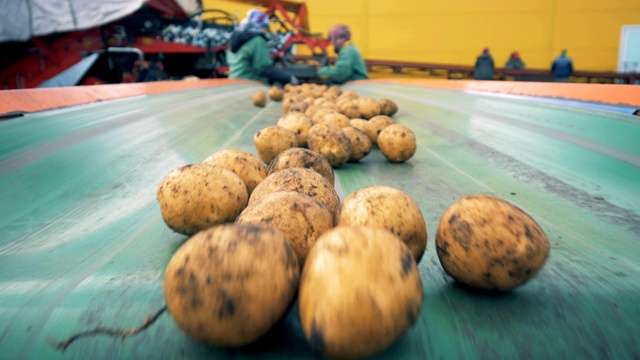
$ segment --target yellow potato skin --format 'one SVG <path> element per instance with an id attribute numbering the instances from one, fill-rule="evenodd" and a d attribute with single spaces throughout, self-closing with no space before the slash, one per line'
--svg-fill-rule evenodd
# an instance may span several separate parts
<path id="1" fill-rule="evenodd" d="M 489 195 L 470 195 L 462 198 L 451 205 L 442 216 L 436 236 L 436 246 L 439 259 L 445 271 L 459 282 L 474 288 L 489 290 L 507 291 L 523 284 L 536 275 L 544 265 L 550 251 L 549 242 L 543 230 L 528 214 L 509 202 Z"/>
<path id="2" fill-rule="evenodd" d="M 249 196 L 253 192 L 254 188 L 267 176 L 266 167 L 259 157 L 249 152 L 237 149 L 223 149 L 208 156 L 202 163 L 229 169 L 237 174 L 245 183 Z"/>
<path id="3" fill-rule="evenodd" d="M 366 134 L 371 138 L 373 144 L 377 145 L 377 140 L 379 135 L 382 130 L 391 125 L 395 124 L 395 121 L 391 117 L 383 115 L 373 116 L 370 120 L 369 118 Z"/>
<path id="4" fill-rule="evenodd" d="M 289 168 L 307 168 L 316 171 L 328 180 L 333 187 L 335 182 L 333 169 L 325 157 L 318 153 L 308 149 L 302 148 L 292 148 L 282 152 L 271 162 L 267 168 L 267 176 L 277 171 Z"/>
<path id="5" fill-rule="evenodd" d="M 280 127 L 286 128 L 294 132 L 297 140 L 297 147 L 306 147 L 307 145 L 308 132 L 313 125 L 313 123 L 309 117 L 302 112 L 289 112 L 278 119 L 276 125 Z"/>
<path id="6" fill-rule="evenodd" d="M 273 173 L 269 175 L 257 186 L 249 199 L 249 204 L 253 204 L 257 200 L 266 195 L 278 191 L 295 191 L 311 197 L 322 203 L 330 212 L 335 222 L 340 204 L 340 199 L 334 187 L 321 175 L 313 170 L 305 168 L 287 168 Z"/>
<path id="7" fill-rule="evenodd" d="M 298 142 L 296 135 L 293 131 L 279 126 L 270 126 L 260 130 L 259 132 L 254 135 L 253 141 L 257 152 L 262 161 L 267 164 L 271 162 L 277 155 L 283 151 L 297 146 Z"/>
<path id="8" fill-rule="evenodd" d="M 286 235 L 296 254 L 300 267 L 304 264 L 307 255 L 319 236 L 333 227 L 334 223 L 333 216 L 325 206 L 317 200 L 310 197 L 294 191 L 278 191 L 261 197 L 250 205 L 238 217 L 235 223 L 244 224 L 254 224 L 267 223 L 277 228 Z"/>
<path id="9" fill-rule="evenodd" d="M 262 336 L 282 317 L 293 300 L 299 284 L 300 270 L 295 254 L 284 234 L 270 225 L 251 225 L 227 224 L 208 229 L 193 236 L 174 254 L 166 268 L 163 289 L 168 311 L 181 329 L 191 337 L 212 346 L 233 347 L 249 344 Z"/>
<path id="10" fill-rule="evenodd" d="M 266 104 L 266 95 L 264 91 L 256 91 L 252 96 L 252 103 L 256 106 L 260 107 L 264 107 Z"/>
<path id="11" fill-rule="evenodd" d="M 348 136 L 351 141 L 352 147 L 351 158 L 350 156 L 349 162 L 357 162 L 361 160 L 365 157 L 370 153 L 372 148 L 372 144 L 370 138 L 362 131 L 354 127 L 350 126 L 346 126 L 342 128 L 343 133 Z"/>
<path id="12" fill-rule="evenodd" d="M 303 331 L 312 348 L 331 358 L 360 358 L 373 355 L 387 348 L 403 335 L 418 318 L 424 298 L 420 276 L 416 263 L 406 247 L 396 236 L 385 230 L 367 227 L 336 227 L 320 237 L 308 256 L 301 277 L 299 297 L 299 308 Z"/>
<path id="13" fill-rule="evenodd" d="M 315 124 L 310 130 L 308 136 L 308 145 L 310 149 L 319 153 L 325 157 L 331 165 L 332 167 L 337 168 L 347 163 L 351 156 L 352 148 L 351 140 L 339 127 L 325 124 Z"/>
<path id="14" fill-rule="evenodd" d="M 158 187 L 157 196 L 162 217 L 166 224 L 175 231 L 187 235 L 192 235 L 211 226 L 235 221 L 235 219 L 246 206 L 248 199 L 248 194 L 246 186 L 243 180 L 231 170 L 207 164 L 192 164 L 175 169 L 165 176 Z"/>
<path id="15" fill-rule="evenodd" d="M 398 124 L 392 124 L 380 131 L 377 138 L 377 144 L 384 156 L 391 162 L 399 163 L 400 162 L 405 162 L 415 155 L 417 148 L 417 141 L 415 135 L 408 127 Z"/>
<path id="16" fill-rule="evenodd" d="M 414 200 L 401 190 L 387 186 L 376 185 L 359 189 L 347 196 L 343 201 L 339 210 L 337 226 L 366 226 L 384 229 L 399 237 L 408 248 L 418 264 L 426 250 L 427 240 L 427 228 L 421 210 Z"/>

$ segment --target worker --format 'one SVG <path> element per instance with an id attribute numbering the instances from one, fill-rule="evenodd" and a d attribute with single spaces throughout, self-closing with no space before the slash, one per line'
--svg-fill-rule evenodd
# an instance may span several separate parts
<path id="1" fill-rule="evenodd" d="M 525 64 L 521 58 L 519 54 L 519 52 L 515 51 L 510 56 L 505 65 L 505 69 L 523 69 L 525 68 Z"/>
<path id="2" fill-rule="evenodd" d="M 351 32 L 347 25 L 341 24 L 332 27 L 329 32 L 329 40 L 333 46 L 335 51 L 338 55 L 334 66 L 327 66 L 321 67 L 318 71 L 318 76 L 324 80 L 330 80 L 331 82 L 341 84 L 348 81 L 355 80 L 361 80 L 369 78 L 365 62 L 356 46 L 351 43 Z"/>
<path id="3" fill-rule="evenodd" d="M 484 48 L 482 54 L 478 56 L 475 65 L 475 72 L 474 76 L 476 80 L 494 80 L 494 60 L 489 52 L 489 48 Z"/>
<path id="4" fill-rule="evenodd" d="M 299 84 L 298 79 L 287 71 L 276 68 L 269 49 L 267 45 L 267 38 L 265 33 L 268 28 L 269 22 L 269 18 L 267 14 L 257 9 L 248 10 L 247 17 L 243 19 L 238 27 L 233 33 L 229 43 L 226 59 L 230 69 L 228 78 L 237 78 L 262 81 L 271 84 L 284 85 L 288 83 L 295 85 Z"/>
<path id="5" fill-rule="evenodd" d="M 560 56 L 556 58 L 552 64 L 552 71 L 556 82 L 569 82 L 569 78 L 573 71 L 573 64 L 572 59 L 567 56 L 567 50 L 563 49 Z"/>

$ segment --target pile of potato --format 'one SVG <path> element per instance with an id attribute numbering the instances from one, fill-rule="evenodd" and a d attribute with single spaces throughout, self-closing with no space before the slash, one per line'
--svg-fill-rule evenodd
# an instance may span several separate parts
<path id="1" fill-rule="evenodd" d="M 223 149 L 208 156 L 200 163 L 183 166 L 168 173 L 158 186 L 157 197 L 166 226 L 190 237 L 171 259 L 165 272 L 164 293 L 168 310 L 179 327 L 189 336 L 212 346 L 235 347 L 252 343 L 266 334 L 287 313 L 297 296 L 303 331 L 311 347 L 329 357 L 346 358 L 366 357 L 384 350 L 405 334 L 420 316 L 424 295 L 418 265 L 427 247 L 427 228 L 419 205 L 401 189 L 376 185 L 356 190 L 341 201 L 334 187 L 334 169 L 348 161 L 358 161 L 368 154 L 373 144 L 377 144 L 390 161 L 403 162 L 415 154 L 415 138 L 409 129 L 395 123 L 391 117 L 398 107 L 390 100 L 376 101 L 336 87 L 305 85 L 289 88 L 282 94 L 284 114 L 273 126 L 261 130 L 253 137 L 258 155 L 236 149 Z M 548 241 L 539 225 L 523 211 L 503 200 L 485 195 L 476 195 L 459 199 L 442 217 L 436 237 L 437 254 L 445 271 L 461 283 L 478 288 L 505 291 L 519 286 L 537 274 L 548 256 Z M 273 88 L 268 95 L 273 99 L 279 96 Z"/>
<path id="2" fill-rule="evenodd" d="M 337 168 L 348 162 L 358 162 L 368 155 L 376 146 L 390 162 L 405 162 L 413 156 L 417 149 L 416 137 L 408 127 L 395 123 L 392 117 L 398 110 L 397 104 L 389 99 L 377 100 L 371 97 L 361 96 L 351 90 L 342 90 L 336 86 L 309 84 L 294 86 L 287 84 L 283 90 L 276 87 L 269 88 L 268 95 L 272 101 L 282 101 L 283 116 L 276 120 L 274 125 L 263 129 L 254 136 L 254 144 L 260 158 L 268 164 L 273 158 L 275 153 L 294 147 L 306 147 L 325 156 L 333 168 Z M 264 91 L 258 91 L 253 96 L 253 103 L 257 106 L 265 106 Z"/>

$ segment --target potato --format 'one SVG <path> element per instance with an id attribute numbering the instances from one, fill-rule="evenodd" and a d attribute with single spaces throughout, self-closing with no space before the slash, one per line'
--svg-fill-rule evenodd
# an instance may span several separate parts
<path id="1" fill-rule="evenodd" d="M 441 218 L 436 236 L 436 246 L 438 257 L 445 271 L 456 280 L 471 287 L 490 290 L 507 291 L 525 283 L 536 275 L 543 266 L 549 254 L 549 242 L 541 227 L 525 212 L 511 203 L 493 196 L 477 194 L 460 198 L 447 209 Z"/>
<path id="2" fill-rule="evenodd" d="M 279 118 L 276 125 L 290 130 L 294 132 L 296 137 L 297 142 L 297 146 L 302 147 L 306 147 L 307 143 L 308 133 L 313 123 L 309 117 L 302 112 L 293 112 L 293 108 L 290 112 Z"/>
<path id="3" fill-rule="evenodd" d="M 288 168 L 307 168 L 317 172 L 327 179 L 332 186 L 334 185 L 334 174 L 333 169 L 325 157 L 318 153 L 308 149 L 302 148 L 292 148 L 282 152 L 271 162 L 267 168 L 267 176 L 277 171 Z"/>
<path id="4" fill-rule="evenodd" d="M 416 262 L 419 263 L 425 251 L 427 242 L 427 228 L 421 210 L 417 204 L 411 197 L 401 190 L 387 186 L 376 185 L 362 188 L 350 194 L 345 198 L 340 206 L 337 226 L 368 226 L 387 230 L 398 236 L 408 247 Z"/>
<path id="5" fill-rule="evenodd" d="M 264 107 L 266 104 L 266 96 L 264 92 L 265 91 L 257 91 L 259 92 L 255 92 L 252 96 L 252 101 L 255 106 Z"/>
<path id="6" fill-rule="evenodd" d="M 281 101 L 283 97 L 284 93 L 283 90 L 276 86 L 272 86 L 268 91 L 268 93 L 267 94 L 270 99 L 274 101 Z"/>
<path id="7" fill-rule="evenodd" d="M 360 118 L 361 115 L 357 101 L 349 99 L 345 99 L 347 100 L 339 102 L 336 103 L 339 109 L 339 112 L 343 114 L 349 118 L 349 119 Z"/>
<path id="8" fill-rule="evenodd" d="M 212 154 L 205 159 L 203 163 L 228 169 L 232 171 L 242 179 L 246 186 L 248 195 L 252 193 L 254 188 L 267 176 L 266 167 L 259 157 L 246 151 L 235 149 L 223 149 Z"/>
<path id="9" fill-rule="evenodd" d="M 395 114 L 398 110 L 398 106 L 396 103 L 389 99 L 380 99 L 379 102 L 381 111 L 380 112 L 381 115 L 391 116 Z"/>
<path id="10" fill-rule="evenodd" d="M 251 343 L 267 333 L 283 316 L 294 298 L 299 284 L 300 272 L 295 254 L 285 235 L 274 227 L 265 224 L 259 225 L 226 224 L 218 226 L 199 232 L 182 245 L 172 257 L 165 272 L 163 289 L 168 311 L 179 326 L 189 336 L 212 346 L 235 347 Z"/>
<path id="11" fill-rule="evenodd" d="M 383 115 L 379 115 L 369 119 L 367 127 L 367 135 L 369 135 L 372 140 L 373 144 L 377 145 L 377 139 L 379 134 L 382 130 L 388 126 L 395 124 L 395 121 L 391 117 Z"/>
<path id="12" fill-rule="evenodd" d="M 238 217 L 236 222 L 242 224 L 254 224 L 267 223 L 276 227 L 286 235 L 292 246 L 301 267 L 304 263 L 308 253 L 320 235 L 332 228 L 334 224 L 334 217 L 327 208 L 317 200 L 309 196 L 293 191 L 277 191 L 263 196 L 248 206 Z"/>
<path id="13" fill-rule="evenodd" d="M 369 154 L 372 148 L 372 144 L 370 139 L 365 133 L 358 129 L 351 126 L 347 126 L 342 128 L 343 133 L 348 136 L 350 140 L 352 145 L 352 149 L 351 156 L 348 162 L 357 162 L 359 161 Z"/>
<path id="14" fill-rule="evenodd" d="M 157 191 L 157 198 L 163 220 L 174 231 L 187 235 L 191 235 L 197 232 L 215 225 L 233 221 L 247 205 L 248 194 L 246 186 L 242 179 L 231 170 L 206 164 L 193 164 L 180 167 L 172 171 L 163 178 Z"/>
<path id="15" fill-rule="evenodd" d="M 310 105 L 305 112 L 306 115 L 311 119 L 313 119 L 313 117 L 318 110 L 322 108 L 321 107 L 316 105 Z"/>
<path id="16" fill-rule="evenodd" d="M 312 117 L 312 120 L 314 124 L 318 124 L 322 122 L 322 119 L 325 115 L 337 113 L 335 110 L 322 107 L 315 111 L 315 112 Z"/>
<path id="17" fill-rule="evenodd" d="M 340 113 L 334 112 L 330 113 L 328 113 L 323 116 L 319 119 L 319 123 L 337 126 L 341 128 L 350 125 L 350 119 L 346 116 Z"/>
<path id="18" fill-rule="evenodd" d="M 312 150 L 317 152 L 324 156 L 333 167 L 340 167 L 350 159 L 352 150 L 352 145 L 348 136 L 338 127 L 325 124 L 316 124 L 309 130 L 308 139 L 308 147 Z"/>
<path id="19" fill-rule="evenodd" d="M 282 100 L 282 110 L 283 114 L 285 114 L 289 112 L 291 106 L 298 101 L 296 97 L 290 96 L 285 95 Z"/>
<path id="20" fill-rule="evenodd" d="M 364 358 L 375 354 L 387 348 L 406 333 L 419 317 L 424 297 L 422 284 L 416 263 L 407 248 L 396 236 L 385 230 L 367 227 L 337 227 L 323 234 L 317 241 L 307 258 L 300 281 L 299 310 L 303 331 L 312 348 L 323 353 L 330 358 Z"/>
<path id="21" fill-rule="evenodd" d="M 404 162 L 411 158 L 415 154 L 417 147 L 416 137 L 410 129 L 405 126 L 398 124 L 393 124 L 383 129 L 378 135 L 377 142 L 378 146 L 385 157 L 392 162 Z"/>
<path id="22" fill-rule="evenodd" d="M 253 137 L 254 144 L 260 158 L 267 164 L 271 162 L 277 155 L 283 151 L 297 146 L 298 142 L 296 135 L 293 131 L 279 126 L 271 126 L 262 129 Z"/>
<path id="23" fill-rule="evenodd" d="M 358 109 L 360 113 L 360 117 L 366 119 L 370 119 L 375 116 L 380 115 L 380 111 L 381 111 L 379 103 L 373 97 L 360 97 L 356 100 L 358 105 Z"/>
<path id="24" fill-rule="evenodd" d="M 339 196 L 333 186 L 320 174 L 310 169 L 304 168 L 289 168 L 274 172 L 266 177 L 256 188 L 249 199 L 249 204 L 252 204 L 264 195 L 278 191 L 295 191 L 311 197 L 322 203 L 330 212 L 335 222 L 340 204 Z"/>
<path id="25" fill-rule="evenodd" d="M 295 112 L 299 112 L 304 114 L 309 105 L 306 103 L 302 101 L 297 101 L 293 103 L 292 103 L 288 109 L 288 113 Z"/>
<path id="26" fill-rule="evenodd" d="M 373 141 L 370 135 L 368 134 L 369 130 L 369 122 L 366 120 L 359 118 L 355 118 L 357 119 L 351 119 L 350 122 L 350 126 L 360 130 L 368 136 L 370 140 L 372 140 L 372 144 L 373 146 Z"/>

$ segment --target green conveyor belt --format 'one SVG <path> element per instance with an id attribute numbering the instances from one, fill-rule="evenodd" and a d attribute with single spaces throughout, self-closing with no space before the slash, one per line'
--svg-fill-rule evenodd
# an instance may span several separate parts
<path id="1" fill-rule="evenodd" d="M 346 86 L 362 95 L 393 99 L 400 105 L 395 120 L 413 130 L 419 142 L 417 154 L 405 164 L 389 164 L 377 149 L 361 162 L 336 169 L 336 185 L 341 198 L 362 187 L 377 184 L 401 188 L 421 206 L 429 232 L 427 252 L 419 266 L 426 296 L 420 317 L 409 333 L 377 358 L 384 359 L 639 359 L 640 351 L 640 117 L 509 98 L 372 82 Z M 0 123 L 0 359 L 107 358 L 163 359 L 234 358 L 314 358 L 303 336 L 295 305 L 282 326 L 259 343 L 237 350 L 212 349 L 186 338 L 166 312 L 144 332 L 126 339 L 101 335 L 77 340 L 63 353 L 46 343 L 48 338 L 60 340 L 93 327 L 133 328 L 164 305 L 162 290 L 163 272 L 172 254 L 186 238 L 169 230 L 162 220 L 155 195 L 162 177 L 178 166 L 202 161 L 207 155 L 224 148 L 237 148 L 255 152 L 251 138 L 260 129 L 274 124 L 281 114 L 281 103 L 270 102 L 264 109 L 251 106 L 250 95 L 263 86 L 243 84 L 125 99 L 32 114 Z M 438 222 L 445 209 L 462 195 L 485 192 L 506 199 L 528 212 L 542 227 L 551 241 L 551 255 L 539 276 L 511 293 L 497 296 L 471 292 L 456 285 L 439 265 L 434 244 Z"/>

